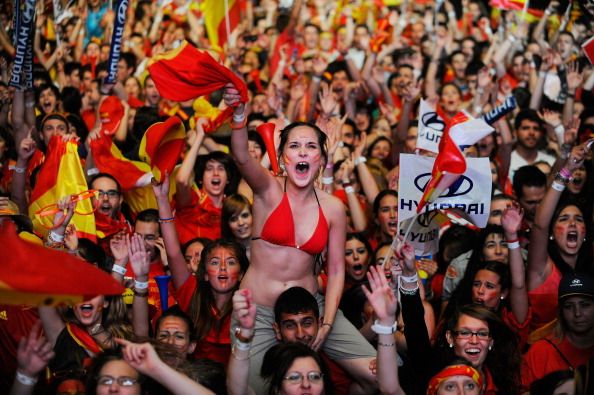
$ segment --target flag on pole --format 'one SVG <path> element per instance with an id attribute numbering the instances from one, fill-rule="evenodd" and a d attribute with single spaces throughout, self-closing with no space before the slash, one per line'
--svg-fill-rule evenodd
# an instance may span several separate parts
<path id="1" fill-rule="evenodd" d="M 581 47 L 591 64 L 594 65 L 594 36 L 584 42 Z"/>
<path id="2" fill-rule="evenodd" d="M 69 195 L 75 195 L 88 190 L 83 170 L 78 153 L 78 144 L 73 141 L 64 141 L 61 136 L 54 135 L 49 143 L 45 161 L 38 174 L 36 183 L 31 193 L 29 209 L 29 215 L 32 219 L 34 230 L 45 236 L 53 225 L 53 216 L 40 216 L 34 214 L 45 207 L 55 204 L 62 198 Z M 74 215 L 71 221 L 76 227 L 78 236 L 95 240 L 96 236 L 95 220 L 93 215 L 84 215 L 80 213 L 93 213 L 92 203 L 90 198 L 78 201 Z"/>
<path id="3" fill-rule="evenodd" d="M 439 152 L 435 160 L 430 180 L 427 185 L 417 208 L 417 213 L 421 213 L 426 204 L 434 200 L 438 197 L 455 182 L 466 170 L 466 159 L 463 153 L 463 149 L 468 146 L 472 145 L 485 136 L 495 130 L 482 119 L 475 119 L 463 112 L 459 112 L 450 121 L 446 126 L 439 144 Z"/>
<path id="4" fill-rule="evenodd" d="M 222 50 L 229 38 L 227 34 L 231 32 L 237 27 L 241 21 L 241 11 L 243 7 L 244 0 L 203 0 L 201 4 L 202 13 L 204 17 L 205 25 L 210 43 L 217 50 Z M 228 9 L 226 11 L 226 4 Z"/>

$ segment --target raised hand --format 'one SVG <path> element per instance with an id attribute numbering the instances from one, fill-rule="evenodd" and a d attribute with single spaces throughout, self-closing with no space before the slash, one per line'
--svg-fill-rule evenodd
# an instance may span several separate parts
<path id="1" fill-rule="evenodd" d="M 74 214 L 75 209 L 77 202 L 72 200 L 72 195 L 67 195 L 59 200 L 57 204 L 59 210 L 55 215 L 53 221 L 53 225 L 62 229 L 65 230 L 72 218 Z"/>
<path id="2" fill-rule="evenodd" d="M 324 82 L 321 85 L 321 91 L 319 95 L 320 104 L 322 112 L 325 117 L 329 118 L 336 108 L 338 104 L 334 97 L 334 95 L 328 84 Z"/>
<path id="3" fill-rule="evenodd" d="M 116 263 L 123 266 L 127 263 L 128 257 L 128 249 L 126 243 L 127 233 L 124 231 L 120 231 L 111 238 L 109 243 L 110 245 L 110 250 L 113 256 Z"/>
<path id="4" fill-rule="evenodd" d="M 538 113 L 541 119 L 542 119 L 548 124 L 554 127 L 555 127 L 560 124 L 561 124 L 561 116 L 559 112 L 548 110 L 550 109 L 544 109 Z"/>
<path id="5" fill-rule="evenodd" d="M 133 343 L 127 340 L 116 338 L 115 342 L 122 346 L 122 350 L 125 361 L 131 366 L 143 374 L 150 376 L 156 370 L 164 365 L 164 362 L 160 359 L 153 346 L 148 343 Z"/>
<path id="6" fill-rule="evenodd" d="M 239 116 L 244 114 L 245 105 L 241 101 L 241 96 L 239 91 L 232 83 L 228 83 L 224 88 L 223 97 L 225 104 L 230 107 L 234 107 L 234 114 Z"/>
<path id="7" fill-rule="evenodd" d="M 238 320 L 241 327 L 247 330 L 251 330 L 255 327 L 256 307 L 250 289 L 240 289 L 235 292 L 232 299 L 234 317 Z"/>
<path id="8" fill-rule="evenodd" d="M 155 178 L 152 178 L 151 182 L 154 194 L 157 200 L 162 199 L 169 200 L 169 187 L 170 189 L 169 180 L 169 173 L 165 172 L 160 183 L 157 182 Z"/>
<path id="9" fill-rule="evenodd" d="M 33 127 L 31 127 L 28 132 L 25 138 L 22 139 L 18 150 L 18 158 L 26 162 L 29 160 L 34 153 L 36 148 L 36 142 L 32 139 L 32 135 Z"/>
<path id="10" fill-rule="evenodd" d="M 401 260 L 402 270 L 403 268 L 403 274 L 407 276 L 413 275 L 416 271 L 415 251 L 412 245 L 402 240 L 402 236 L 399 236 L 400 240 L 397 246 L 395 251 L 395 255 L 397 259 Z"/>
<path id="11" fill-rule="evenodd" d="M 522 222 L 524 213 L 523 209 L 516 203 L 512 205 L 507 207 L 503 212 L 501 219 L 501 224 L 504 230 L 505 236 L 509 235 L 513 236 L 517 234 L 520 230 L 522 226 Z"/>
<path id="12" fill-rule="evenodd" d="M 77 250 L 78 246 L 78 237 L 76 227 L 75 225 L 71 223 L 66 228 L 64 235 L 64 243 L 67 249 L 71 251 L 73 251 Z"/>
<path id="13" fill-rule="evenodd" d="M 583 74 L 579 72 L 579 67 L 577 62 L 571 62 L 568 67 L 566 77 L 569 90 L 575 92 L 576 89 L 582 84 L 583 80 Z"/>
<path id="14" fill-rule="evenodd" d="M 41 333 L 41 321 L 37 321 L 33 326 L 27 336 L 23 336 L 19 342 L 17 353 L 17 371 L 31 378 L 36 378 L 40 372 L 44 369 L 55 354 L 50 343 Z"/>
<path id="15" fill-rule="evenodd" d="M 379 270 L 374 266 L 370 266 L 367 275 L 370 290 L 364 284 L 362 287 L 364 293 L 373 309 L 375 314 L 382 325 L 392 325 L 395 320 L 395 316 L 397 308 L 397 300 L 385 275 L 383 270 Z"/>
<path id="16" fill-rule="evenodd" d="M 135 234 L 126 238 L 126 245 L 131 266 L 135 276 L 138 281 L 148 281 L 148 276 L 150 264 L 150 258 L 149 254 L 146 250 L 143 238 L 139 234 Z"/>

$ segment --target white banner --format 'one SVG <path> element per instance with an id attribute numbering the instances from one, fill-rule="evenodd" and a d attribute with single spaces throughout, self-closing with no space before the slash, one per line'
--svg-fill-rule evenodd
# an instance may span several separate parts
<path id="1" fill-rule="evenodd" d="M 436 210 L 426 213 L 420 214 L 416 219 L 407 238 L 407 242 L 413 246 L 416 256 L 427 256 L 437 254 L 439 247 L 439 231 L 440 227 L 438 222 L 435 217 L 441 214 Z M 414 218 L 412 217 L 401 222 L 399 217 L 398 229 L 398 233 L 403 236 Z"/>
<path id="2" fill-rule="evenodd" d="M 490 167 L 488 158 L 466 158 L 467 170 L 458 180 L 447 189 L 433 202 L 428 203 L 423 211 L 428 212 L 432 210 L 450 208 L 458 208 L 467 213 L 474 223 L 481 228 L 487 225 L 490 207 L 492 183 Z M 400 154 L 400 168 L 398 214 L 399 221 L 402 222 L 416 215 L 416 210 L 425 188 L 430 179 L 433 166 L 434 158 L 408 154 Z"/>
<path id="3" fill-rule="evenodd" d="M 426 150 L 431 152 L 438 153 L 438 146 L 442 135 L 446 125 L 444 121 L 437 113 L 434 107 L 433 107 L 425 100 L 421 99 L 419 112 L 418 131 L 417 143 L 416 148 Z"/>

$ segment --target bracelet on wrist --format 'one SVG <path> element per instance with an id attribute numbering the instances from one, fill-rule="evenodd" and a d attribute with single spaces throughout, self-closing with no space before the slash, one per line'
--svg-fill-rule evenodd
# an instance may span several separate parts
<path id="1" fill-rule="evenodd" d="M 378 346 L 389 347 L 395 346 L 395 342 L 389 343 L 385 343 L 378 341 L 377 344 Z"/>
<path id="2" fill-rule="evenodd" d="M 354 162 L 355 166 L 359 165 L 360 164 L 365 163 L 367 162 L 367 158 L 364 156 L 360 156 L 356 158 L 355 158 Z"/>
<path id="3" fill-rule="evenodd" d="M 18 167 L 16 166 L 13 168 L 15 173 L 22 174 L 26 172 L 26 168 L 24 167 Z"/>
<path id="4" fill-rule="evenodd" d="M 87 176 L 89 176 L 89 177 L 100 173 L 99 169 L 95 167 L 87 170 Z"/>
<path id="5" fill-rule="evenodd" d="M 566 189 L 566 185 L 563 183 L 558 182 L 557 180 L 554 180 L 551 185 L 552 188 L 557 191 L 562 192 Z"/>
<path id="6" fill-rule="evenodd" d="M 123 276 L 125 275 L 127 270 L 126 269 L 125 267 L 115 264 L 112 267 L 112 272 L 114 272 L 118 274 Z"/>
<path id="7" fill-rule="evenodd" d="M 165 218 L 159 218 L 159 222 L 162 223 L 169 223 L 174 222 L 175 218 L 175 216 L 171 216 L 173 217 Z"/>
<path id="8" fill-rule="evenodd" d="M 356 192 L 355 191 L 354 187 L 349 185 L 349 186 L 344 187 L 345 193 L 347 194 L 352 193 Z"/>
<path id="9" fill-rule="evenodd" d="M 413 283 L 418 281 L 418 275 L 415 271 L 415 274 L 411 276 L 408 276 L 400 275 L 400 280 L 409 283 Z"/>
<path id="10" fill-rule="evenodd" d="M 149 283 L 148 281 L 143 282 L 141 281 L 135 280 L 134 283 L 134 288 L 138 290 L 141 290 L 148 289 Z"/>
<path id="11" fill-rule="evenodd" d="M 512 242 L 507 242 L 507 245 L 508 249 L 513 250 L 511 249 L 516 249 L 520 248 L 520 244 L 518 240 L 516 240 Z"/>
<path id="12" fill-rule="evenodd" d="M 320 325 L 323 326 L 329 326 L 331 331 L 333 329 L 333 325 L 330 323 L 324 322 Z"/>
<path id="13" fill-rule="evenodd" d="M 333 184 L 334 180 L 334 177 L 332 176 L 328 177 L 322 177 L 322 184 L 325 185 L 329 185 Z"/>
<path id="14" fill-rule="evenodd" d="M 238 344 L 240 343 L 234 343 L 232 347 L 231 353 L 233 358 L 236 360 L 241 361 L 249 360 L 250 358 L 249 352 L 247 356 L 243 357 L 238 357 L 236 354 L 236 350 L 243 351 L 248 351 L 252 345 L 250 344 L 247 349 L 241 348 L 243 347 Z"/>
<path id="15" fill-rule="evenodd" d="M 241 333 L 242 328 L 240 326 L 236 326 L 238 327 L 235 327 L 234 332 L 235 337 L 237 340 L 236 344 L 239 343 L 247 344 L 251 344 L 251 343 L 253 339 L 254 335 L 253 331 L 250 336 L 243 336 Z"/>
<path id="16" fill-rule="evenodd" d="M 149 289 L 143 290 L 137 290 L 135 287 L 133 290 L 133 295 L 136 297 L 147 297 L 149 293 L 148 290 Z"/>
<path id="17" fill-rule="evenodd" d="M 382 334 L 387 335 L 395 333 L 397 330 L 397 322 L 395 321 L 393 325 L 389 326 L 381 325 L 378 320 L 375 320 L 373 325 L 371 327 L 372 331 L 377 334 L 380 335 Z"/>
<path id="18" fill-rule="evenodd" d="M 325 165 L 325 169 L 333 169 L 334 165 L 334 163 L 333 162 L 329 162 Z"/>
<path id="19" fill-rule="evenodd" d="M 58 234 L 53 231 L 50 231 L 48 234 L 48 240 L 49 240 L 56 243 L 63 243 L 64 241 L 64 235 L 62 235 Z"/>
<path id="20" fill-rule="evenodd" d="M 36 384 L 38 380 L 36 377 L 31 377 L 17 370 L 16 373 L 16 380 L 22 384 L 26 386 L 32 386 Z"/>

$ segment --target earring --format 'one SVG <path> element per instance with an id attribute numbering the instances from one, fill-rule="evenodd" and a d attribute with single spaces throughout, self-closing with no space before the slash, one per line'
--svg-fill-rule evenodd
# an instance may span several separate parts
<path id="1" fill-rule="evenodd" d="M 554 239 L 553 235 L 550 235 L 549 238 L 550 241 L 553 241 Z"/>
<path id="2" fill-rule="evenodd" d="M 490 352 L 492 350 L 492 346 L 489 346 L 488 349 Z"/>
<path id="3" fill-rule="evenodd" d="M 453 348 L 454 347 L 453 343 L 449 343 L 449 348 Z"/>
<path id="4" fill-rule="evenodd" d="M 283 161 L 280 161 L 279 166 L 279 167 L 282 172 L 285 172 L 286 168 L 285 170 L 285 165 Z"/>
<path id="5" fill-rule="evenodd" d="M 499 298 L 502 300 L 504 300 L 504 297 L 502 296 Z"/>

